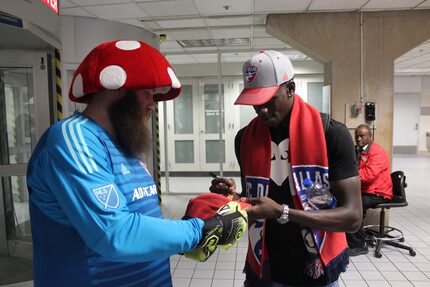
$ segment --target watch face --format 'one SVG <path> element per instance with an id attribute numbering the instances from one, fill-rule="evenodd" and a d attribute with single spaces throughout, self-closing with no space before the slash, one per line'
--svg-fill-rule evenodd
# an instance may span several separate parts
<path id="1" fill-rule="evenodd" d="M 289 209 L 287 205 L 283 205 L 283 212 L 279 218 L 277 218 L 278 223 L 283 224 L 287 223 L 289 219 L 288 217 Z"/>

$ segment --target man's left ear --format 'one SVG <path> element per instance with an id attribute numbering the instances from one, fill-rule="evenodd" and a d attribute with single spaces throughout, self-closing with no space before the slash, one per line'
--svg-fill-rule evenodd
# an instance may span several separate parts
<path id="1" fill-rule="evenodd" d="M 295 89 L 295 82 L 293 81 L 289 83 L 288 86 L 288 96 L 291 97 L 294 95 Z"/>

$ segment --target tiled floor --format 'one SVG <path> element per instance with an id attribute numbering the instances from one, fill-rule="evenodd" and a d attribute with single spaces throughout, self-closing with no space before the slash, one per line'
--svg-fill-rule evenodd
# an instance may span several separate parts
<path id="1" fill-rule="evenodd" d="M 406 192 L 409 206 L 402 208 L 392 209 L 390 216 L 390 225 L 397 227 L 403 231 L 406 239 L 406 243 L 414 247 L 417 253 L 415 257 L 409 256 L 408 252 L 387 246 L 382 249 L 383 258 L 375 258 L 371 247 L 369 254 L 350 258 L 352 259 L 347 272 L 341 275 L 340 286 L 361 287 L 366 286 L 375 287 L 394 286 L 392 287 L 421 286 L 430 287 L 430 183 L 428 180 L 430 173 L 430 156 L 394 156 L 392 170 L 404 170 L 408 185 Z M 247 244 L 246 240 L 242 240 L 239 244 L 228 251 L 220 250 L 205 263 L 196 263 L 182 256 L 171 256 L 171 268 L 175 287 L 219 287 L 242 287 L 243 277 L 241 271 L 243 267 Z M 182 216 L 188 200 L 191 196 L 163 195 L 163 208 L 167 217 L 178 218 Z"/>
<path id="2" fill-rule="evenodd" d="M 430 287 L 430 182 L 428 180 L 430 172 L 430 156 L 395 156 L 393 160 L 393 170 L 404 170 L 408 186 L 406 190 L 409 206 L 403 208 L 391 209 L 390 224 L 401 229 L 404 233 L 407 243 L 414 247 L 417 253 L 415 257 L 409 256 L 407 251 L 396 249 L 392 247 L 386 247 L 382 248 L 383 258 L 375 258 L 371 249 L 369 254 L 351 258 L 351 262 L 347 272 L 341 275 L 340 286 L 361 287 L 366 286 L 375 287 L 394 286 L 392 287 L 421 286 Z M 218 250 L 206 263 L 197 263 L 182 256 L 176 255 L 171 257 L 171 271 L 173 275 L 173 287 L 233 287 L 242 286 L 244 276 L 241 271 L 244 264 L 247 245 L 247 240 L 242 240 L 228 251 Z M 183 214 L 188 201 L 193 195 L 164 194 L 162 207 L 165 217 L 172 218 L 180 218 Z M 188 177 L 183 185 L 187 187 L 189 191 L 199 190 L 205 192 L 211 179 L 199 180 L 197 185 Z M 32 282 L 25 282 L 7 287 L 27 287 L 32 286 Z M 180 189 L 180 180 L 175 179 L 174 187 Z"/>

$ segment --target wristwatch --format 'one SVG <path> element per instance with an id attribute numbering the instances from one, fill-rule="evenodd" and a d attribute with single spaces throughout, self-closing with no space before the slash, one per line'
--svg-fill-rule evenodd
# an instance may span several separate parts
<path id="1" fill-rule="evenodd" d="M 278 218 L 277 219 L 278 223 L 282 224 L 286 224 L 289 220 L 289 206 L 287 204 L 283 204 L 283 211 L 280 217 Z"/>

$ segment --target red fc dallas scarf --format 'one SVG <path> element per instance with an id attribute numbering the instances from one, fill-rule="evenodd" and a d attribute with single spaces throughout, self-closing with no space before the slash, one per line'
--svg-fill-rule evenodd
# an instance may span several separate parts
<path id="1" fill-rule="evenodd" d="M 289 183 L 295 209 L 310 210 L 302 181 L 307 178 L 320 183 L 328 183 L 328 162 L 325 137 L 320 114 L 317 110 L 303 101 L 299 96 L 295 94 L 293 107 L 291 113 L 289 128 L 289 157 L 291 165 L 289 177 Z M 271 160 L 272 155 L 271 146 L 271 138 L 268 128 L 256 117 L 250 123 L 243 134 L 240 157 L 242 170 L 246 185 L 247 196 L 267 196 L 269 191 Z M 311 259 L 307 267 L 306 274 L 312 278 L 319 278 L 324 273 L 322 264 L 327 267 L 328 273 L 339 273 L 345 270 L 348 260 L 345 252 L 347 245 L 344 233 L 336 232 L 327 232 L 314 229 L 302 228 L 302 235 Z M 268 255 L 264 242 L 265 220 L 248 221 L 249 229 L 249 241 L 246 268 L 253 273 L 255 279 L 261 282 L 271 279 L 263 278 L 268 273 L 264 270 L 267 265 Z"/>

